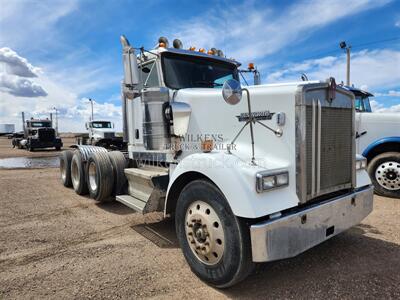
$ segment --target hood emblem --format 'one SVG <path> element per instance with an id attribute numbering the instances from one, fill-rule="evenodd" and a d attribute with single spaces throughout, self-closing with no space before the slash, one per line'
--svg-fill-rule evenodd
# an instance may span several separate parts
<path id="1" fill-rule="evenodd" d="M 251 114 L 253 119 L 261 121 L 262 120 L 271 120 L 273 116 L 275 113 L 268 111 L 263 111 L 259 112 L 252 112 Z M 242 113 L 239 115 L 235 117 L 237 117 L 239 122 L 245 122 L 249 121 L 249 114 L 247 111 L 246 113 Z"/>

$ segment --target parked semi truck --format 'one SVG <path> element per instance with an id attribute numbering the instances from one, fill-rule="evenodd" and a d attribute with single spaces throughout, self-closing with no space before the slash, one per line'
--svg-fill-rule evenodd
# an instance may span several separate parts
<path id="1" fill-rule="evenodd" d="M 367 158 L 368 167 L 367 169 L 375 188 L 375 192 L 380 195 L 391 197 L 400 198 L 400 113 L 378 113 L 371 110 L 370 99 L 373 94 L 354 87 L 344 87 L 355 94 L 356 122 L 356 145 L 357 153 L 362 153 L 363 156 Z"/>
<path id="2" fill-rule="evenodd" d="M 126 143 L 124 143 L 122 136 L 117 136 L 114 127 L 114 123 L 106 120 L 92 120 L 85 123 L 85 127 L 88 133 L 77 137 L 77 144 L 98 146 L 114 150 L 122 150 L 126 148 Z"/>
<path id="3" fill-rule="evenodd" d="M 122 97 L 124 137 L 128 143 L 128 152 L 108 151 L 102 147 L 75 145 L 76 149 L 62 152 L 60 159 L 61 178 L 64 185 L 73 187 L 78 194 L 87 194 L 99 202 L 116 200 L 141 213 L 158 212 L 175 218 L 176 234 L 184 255 L 193 272 L 204 281 L 219 288 L 229 287 L 244 279 L 253 269 L 256 263 L 273 261 L 295 256 L 359 223 L 373 210 L 373 189 L 367 173 L 365 158 L 356 155 L 354 123 L 354 94 L 336 85 L 333 79 L 323 82 L 299 82 L 241 87 L 238 74 L 239 62 L 225 58 L 221 51 L 183 50 L 180 40 L 174 40 L 172 48 L 166 38 L 160 38 L 158 46 L 149 51 L 131 46 L 126 38 L 122 36 L 124 75 L 122 86 Z"/>
<path id="4" fill-rule="evenodd" d="M 57 136 L 56 131 L 53 127 L 52 122 L 52 117 L 44 119 L 36 119 L 32 118 L 25 121 L 25 116 L 23 112 L 22 113 L 23 135 L 17 134 L 13 137 L 12 142 L 13 147 L 16 147 L 20 149 L 24 148 L 30 151 L 34 151 L 35 149 L 52 148 L 54 147 L 56 150 L 60 150 L 63 145 L 61 138 Z"/>

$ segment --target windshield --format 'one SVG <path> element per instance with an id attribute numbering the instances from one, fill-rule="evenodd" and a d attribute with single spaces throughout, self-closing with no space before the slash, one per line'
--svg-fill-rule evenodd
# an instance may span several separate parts
<path id="1" fill-rule="evenodd" d="M 164 81 L 167 87 L 174 89 L 193 88 L 221 88 L 224 82 L 229 79 L 234 79 L 238 80 L 238 75 L 236 66 L 232 63 L 224 62 L 206 58 L 186 55 L 181 55 L 167 52 L 162 54 L 162 62 L 164 78 Z"/>
<path id="2" fill-rule="evenodd" d="M 28 127 L 36 128 L 45 127 L 51 127 L 51 123 L 49 122 L 30 122 L 30 126 L 29 124 Z"/>
<path id="3" fill-rule="evenodd" d="M 357 112 L 371 112 L 370 102 L 368 97 L 366 97 L 356 96 L 355 101 L 355 108 Z"/>
<path id="4" fill-rule="evenodd" d="M 91 125 L 92 123 L 92 128 L 112 128 L 111 126 L 111 122 L 92 122 Z"/>

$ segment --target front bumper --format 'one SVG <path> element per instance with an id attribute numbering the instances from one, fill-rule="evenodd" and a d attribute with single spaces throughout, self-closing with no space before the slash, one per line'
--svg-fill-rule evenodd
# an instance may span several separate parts
<path id="1" fill-rule="evenodd" d="M 57 138 L 52 141 L 45 141 L 47 142 L 42 141 L 39 139 L 31 139 L 30 142 L 32 147 L 35 148 L 47 148 L 58 147 L 62 147 L 63 145 L 62 140 Z"/>
<path id="2" fill-rule="evenodd" d="M 283 216 L 278 219 L 274 219 L 253 225 L 250 228 L 252 252 L 253 262 L 262 262 L 271 261 L 293 257 L 307 250 L 361 222 L 372 210 L 373 206 L 373 186 L 368 186 L 353 193 L 326 201 L 310 207 Z"/>

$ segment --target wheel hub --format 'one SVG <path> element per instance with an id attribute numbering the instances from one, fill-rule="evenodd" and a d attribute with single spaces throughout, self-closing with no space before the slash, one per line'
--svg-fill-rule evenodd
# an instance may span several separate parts
<path id="1" fill-rule="evenodd" d="M 213 265 L 219 262 L 223 255 L 225 242 L 222 224 L 219 217 L 213 208 L 208 204 L 202 201 L 196 201 L 188 207 L 185 220 L 185 227 L 186 235 L 189 246 L 196 257 L 202 262 L 209 265 Z"/>
<path id="2" fill-rule="evenodd" d="M 400 190 L 400 162 L 389 161 L 385 162 L 378 166 L 376 170 L 375 175 L 377 182 L 384 188 L 390 190 Z"/>

